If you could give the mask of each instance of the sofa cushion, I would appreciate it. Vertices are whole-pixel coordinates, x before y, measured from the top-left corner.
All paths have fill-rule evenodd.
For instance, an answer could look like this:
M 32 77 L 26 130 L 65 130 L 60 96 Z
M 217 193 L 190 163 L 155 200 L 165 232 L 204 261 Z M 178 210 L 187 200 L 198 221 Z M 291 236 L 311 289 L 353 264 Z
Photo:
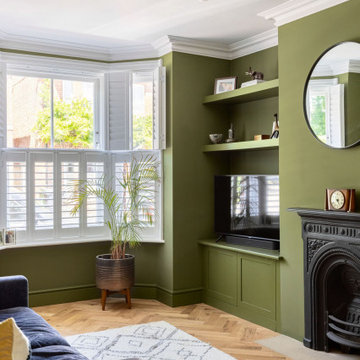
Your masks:
M 0 323 L 0 359 L 25 360 L 30 360 L 30 345 L 28 340 L 16 324 L 13 318 L 9 318 Z
M 59 345 L 54 345 L 52 346 L 48 346 L 35 349 L 32 352 L 31 360 L 42 360 L 46 359 L 57 360 L 89 360 L 75 349 L 71 347 L 67 346 Z
M 70 346 L 67 341 L 40 316 L 31 309 L 26 307 L 16 307 L 12 308 L 0 310 L 0 322 L 8 318 L 13 317 L 15 321 L 18 326 L 23 332 L 30 342 L 31 348 L 34 349 L 41 347 L 53 345 L 59 345 Z

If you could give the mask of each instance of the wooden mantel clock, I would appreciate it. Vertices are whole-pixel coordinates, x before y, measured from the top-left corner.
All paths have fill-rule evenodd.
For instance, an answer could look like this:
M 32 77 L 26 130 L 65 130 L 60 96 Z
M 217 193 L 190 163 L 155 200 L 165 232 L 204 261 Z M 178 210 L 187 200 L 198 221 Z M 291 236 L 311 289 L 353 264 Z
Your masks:
M 355 189 L 326 189 L 326 193 L 325 210 L 334 211 L 355 212 Z

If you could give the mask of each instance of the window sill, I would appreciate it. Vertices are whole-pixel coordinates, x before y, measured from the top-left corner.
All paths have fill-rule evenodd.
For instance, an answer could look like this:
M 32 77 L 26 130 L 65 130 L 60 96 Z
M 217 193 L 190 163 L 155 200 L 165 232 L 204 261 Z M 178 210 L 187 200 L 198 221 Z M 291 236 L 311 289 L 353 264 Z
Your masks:
M 48 241 L 36 242 L 22 243 L 11 245 L 0 245 L 0 251 L 8 249 L 22 248 L 37 247 L 47 246 L 70 245 L 89 243 L 110 242 L 112 241 L 108 239 L 101 239 L 103 240 L 95 239 L 80 239 L 78 240 L 68 240 Z M 163 244 L 166 242 L 163 240 L 149 240 L 151 239 L 147 240 L 140 241 L 141 244 Z

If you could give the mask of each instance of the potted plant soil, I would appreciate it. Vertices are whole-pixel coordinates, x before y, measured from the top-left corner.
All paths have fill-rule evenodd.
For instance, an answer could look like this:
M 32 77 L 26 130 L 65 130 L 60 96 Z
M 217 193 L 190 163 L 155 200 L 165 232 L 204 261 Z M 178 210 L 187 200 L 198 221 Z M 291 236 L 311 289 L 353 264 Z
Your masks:
M 125 164 L 122 176 L 115 179 L 115 183 L 110 179 L 106 180 L 105 176 L 100 179 L 88 180 L 80 180 L 76 186 L 78 194 L 74 200 L 73 214 L 77 213 L 88 197 L 95 197 L 102 201 L 107 213 L 107 218 L 105 222 L 110 231 L 112 242 L 111 253 L 96 256 L 96 285 L 102 292 L 101 301 L 103 310 L 105 310 L 106 298 L 110 292 L 119 292 L 125 295 L 129 308 L 131 308 L 130 290 L 134 283 L 135 256 L 127 253 L 128 247 L 132 248 L 140 244 L 142 230 L 154 221 L 154 201 L 156 188 L 155 183 L 159 181 L 158 164 L 150 154 L 139 159 L 132 159 L 130 163 Z

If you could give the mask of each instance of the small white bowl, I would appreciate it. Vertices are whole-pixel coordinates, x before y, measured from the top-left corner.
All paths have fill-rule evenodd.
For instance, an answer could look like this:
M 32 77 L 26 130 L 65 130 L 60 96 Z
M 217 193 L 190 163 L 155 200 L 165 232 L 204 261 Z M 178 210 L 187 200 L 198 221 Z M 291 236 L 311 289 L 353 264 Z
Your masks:
M 223 134 L 209 134 L 210 141 L 214 144 L 217 144 L 222 142 Z

